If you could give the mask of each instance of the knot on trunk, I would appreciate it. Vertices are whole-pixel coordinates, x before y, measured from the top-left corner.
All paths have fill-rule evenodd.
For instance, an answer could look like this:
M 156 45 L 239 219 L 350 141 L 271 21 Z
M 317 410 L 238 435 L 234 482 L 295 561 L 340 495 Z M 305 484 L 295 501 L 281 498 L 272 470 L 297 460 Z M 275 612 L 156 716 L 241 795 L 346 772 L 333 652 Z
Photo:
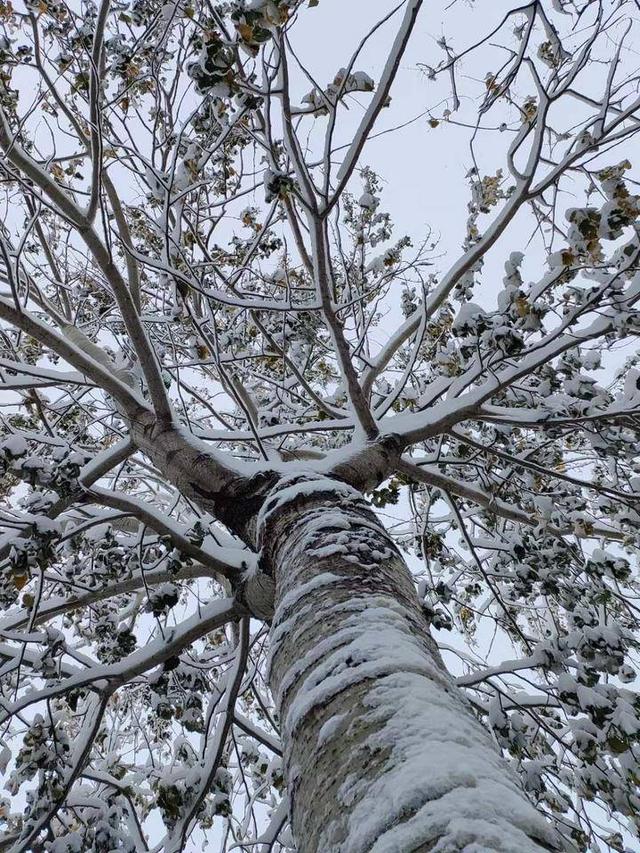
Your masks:
M 263 561 L 259 559 L 257 567 L 249 571 L 244 577 L 235 595 L 242 605 L 248 609 L 252 616 L 265 622 L 271 623 L 274 612 L 275 584 L 273 576 L 267 571 Z

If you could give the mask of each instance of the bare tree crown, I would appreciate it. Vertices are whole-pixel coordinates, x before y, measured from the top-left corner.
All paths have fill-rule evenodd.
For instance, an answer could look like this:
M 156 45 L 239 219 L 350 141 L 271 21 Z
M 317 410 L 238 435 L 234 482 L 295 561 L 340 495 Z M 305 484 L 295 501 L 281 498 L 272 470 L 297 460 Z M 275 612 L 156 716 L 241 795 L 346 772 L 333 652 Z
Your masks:
M 297 47 L 296 30 L 315 15 L 341 14 L 337 0 L 111 1 L 0 0 L 0 376 L 2 380 L 0 546 L 0 765 L 15 805 L 3 805 L 4 850 L 179 851 L 204 834 L 226 850 L 292 850 L 276 714 L 265 663 L 274 601 L 274 572 L 263 552 L 266 518 L 314 491 L 365 495 L 384 523 L 390 510 L 402 517 L 387 526 L 389 549 L 407 554 L 433 634 L 473 708 L 518 771 L 530 798 L 575 850 L 622 850 L 639 827 L 640 701 L 631 686 L 637 664 L 640 526 L 640 312 L 640 200 L 634 156 L 640 122 L 637 2 L 504 2 L 504 15 L 483 18 L 483 2 L 469 3 L 467 32 L 446 30 L 462 0 L 432 10 L 420 0 L 393 3 L 369 31 L 354 34 L 352 55 L 322 57 L 323 79 Z M 442 253 L 432 233 L 399 233 L 385 207 L 384 182 L 394 180 L 394 164 L 369 166 L 369 144 L 407 119 L 394 111 L 394 84 L 402 72 L 420 79 L 428 109 L 417 119 L 425 134 L 462 134 L 469 142 L 465 238 L 458 254 Z M 439 32 L 408 72 L 406 58 L 423 32 Z M 385 46 L 374 75 L 362 70 L 372 42 Z M 384 563 L 384 548 L 366 559 Z

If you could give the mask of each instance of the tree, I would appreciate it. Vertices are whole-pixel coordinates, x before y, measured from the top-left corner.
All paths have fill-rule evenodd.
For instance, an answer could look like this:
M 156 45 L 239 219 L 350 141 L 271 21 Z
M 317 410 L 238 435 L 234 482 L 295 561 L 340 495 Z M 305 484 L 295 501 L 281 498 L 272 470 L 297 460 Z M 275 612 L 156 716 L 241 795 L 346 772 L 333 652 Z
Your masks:
M 3 470 L 0 559 L 2 693 L 0 762 L 13 803 L 5 801 L 3 851 L 194 850 L 204 836 L 222 850 L 319 852 L 621 850 L 640 829 L 640 700 L 632 688 L 638 648 L 640 516 L 640 371 L 633 345 L 640 329 L 640 200 L 630 159 L 640 122 L 633 44 L 638 30 L 637 2 L 538 2 L 486 5 L 390 3 L 348 57 L 320 56 L 333 78 L 326 86 L 296 47 L 296 32 L 314 16 L 347 14 L 337 3 L 290 0 L 63 3 L 27 0 L 24 9 L 0 2 L 0 177 L 3 195 L 0 369 L 4 386 L 0 454 Z M 435 133 L 469 138 L 468 206 L 463 249 L 440 254 L 431 233 L 396 234 L 381 191 L 398 164 L 368 165 L 371 141 L 407 118 L 394 114 L 393 89 L 423 26 L 432 31 L 463 12 L 474 24 L 425 48 L 410 72 L 441 105 L 416 116 L 427 146 Z M 361 69 L 370 48 L 383 46 L 376 81 Z

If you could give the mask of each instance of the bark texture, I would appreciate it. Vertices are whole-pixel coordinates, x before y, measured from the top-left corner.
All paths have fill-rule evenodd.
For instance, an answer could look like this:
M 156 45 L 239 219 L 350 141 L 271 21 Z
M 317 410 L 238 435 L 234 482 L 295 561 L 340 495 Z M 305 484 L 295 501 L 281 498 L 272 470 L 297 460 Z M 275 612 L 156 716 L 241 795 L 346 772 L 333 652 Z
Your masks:
M 413 851 L 507 851 L 515 853 L 563 849 L 548 824 L 527 799 L 486 732 L 444 668 L 422 612 L 408 568 L 361 495 L 350 486 L 314 475 L 303 475 L 281 482 L 264 504 L 258 523 L 264 559 L 275 580 L 275 610 L 271 633 L 272 649 L 270 679 L 280 714 L 293 829 L 299 853 L 409 853 Z

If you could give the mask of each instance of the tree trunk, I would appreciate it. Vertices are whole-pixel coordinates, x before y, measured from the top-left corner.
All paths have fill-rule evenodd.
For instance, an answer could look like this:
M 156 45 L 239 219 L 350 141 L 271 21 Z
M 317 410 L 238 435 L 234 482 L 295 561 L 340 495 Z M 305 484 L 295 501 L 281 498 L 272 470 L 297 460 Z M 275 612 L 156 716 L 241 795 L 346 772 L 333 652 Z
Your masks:
M 280 716 L 293 831 L 299 853 L 410 853 L 414 851 L 509 851 L 513 853 L 563 849 L 550 827 L 526 797 L 485 730 L 443 666 L 423 615 L 407 565 L 360 494 L 345 484 L 311 474 L 281 482 L 266 501 L 258 522 L 265 564 L 275 579 L 275 610 L 271 632 L 270 680 Z

